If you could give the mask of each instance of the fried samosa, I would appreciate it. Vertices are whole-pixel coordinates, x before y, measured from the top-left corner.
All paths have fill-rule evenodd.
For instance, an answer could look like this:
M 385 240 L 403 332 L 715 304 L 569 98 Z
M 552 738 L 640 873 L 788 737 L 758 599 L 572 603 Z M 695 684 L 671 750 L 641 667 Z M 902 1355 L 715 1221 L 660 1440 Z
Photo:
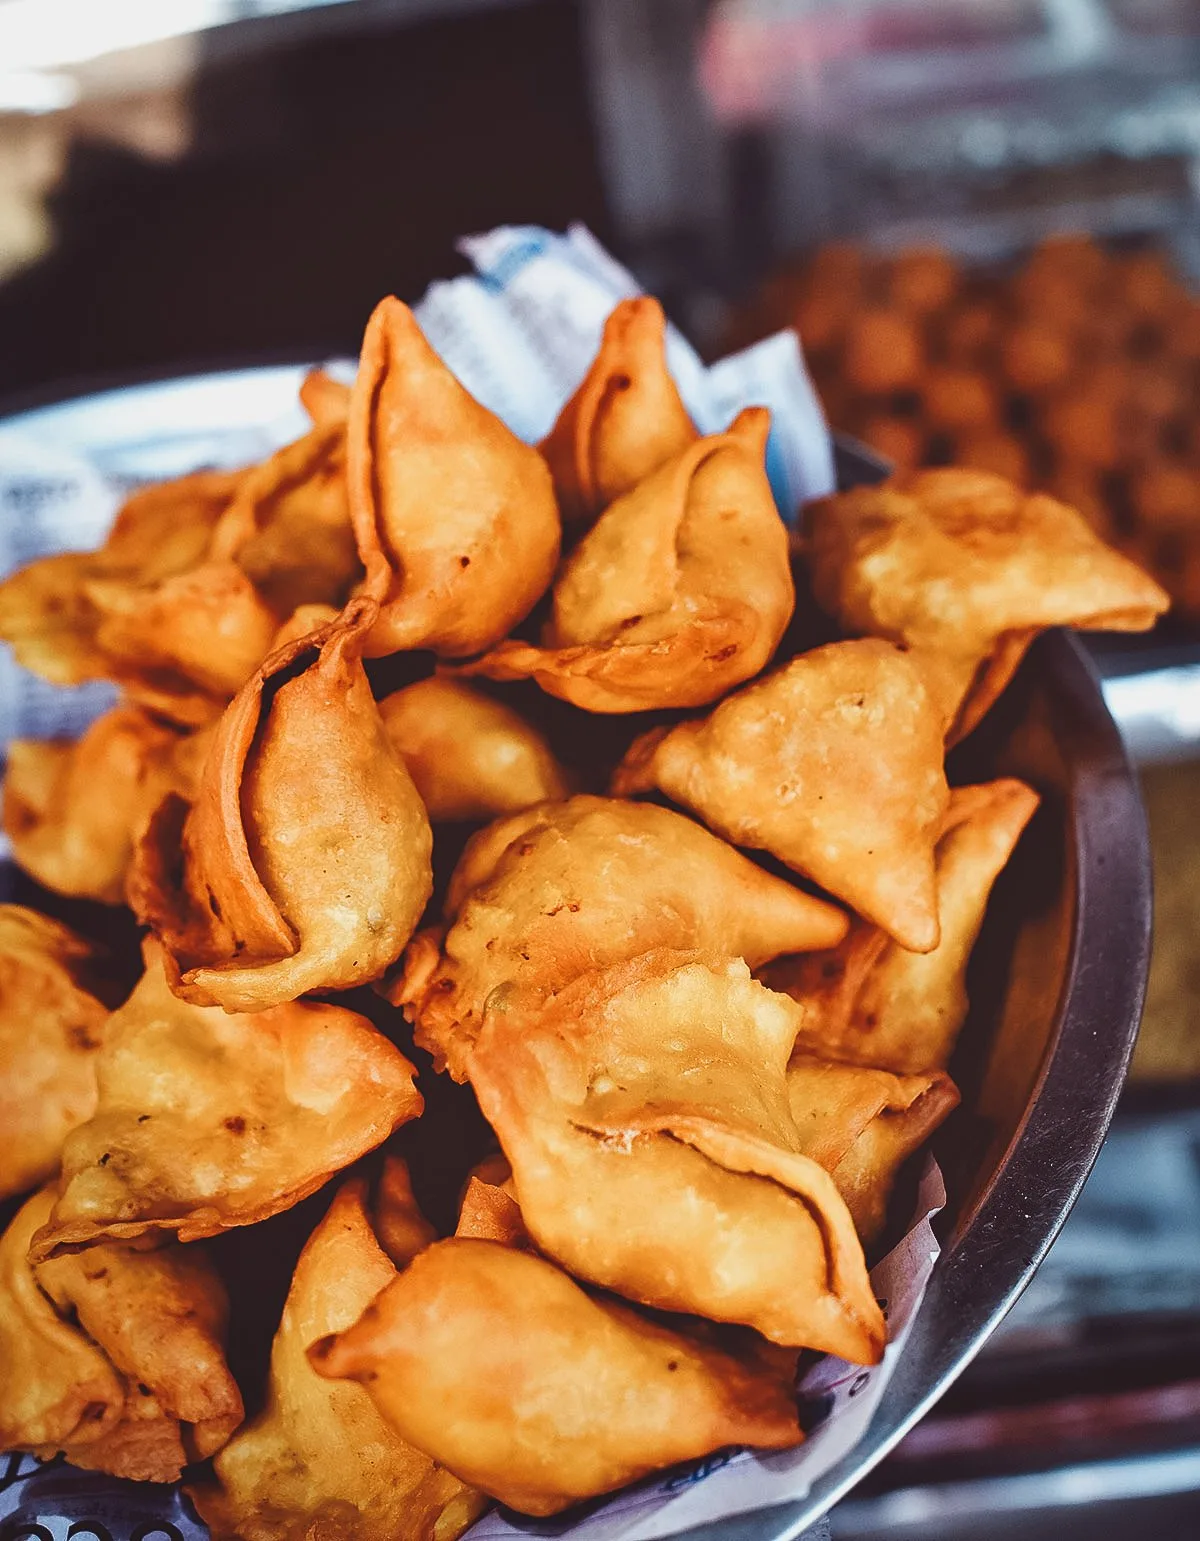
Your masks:
M 804 1154 L 789 1110 L 785 1071 L 802 1016 L 791 1001 L 756 984 L 742 960 L 653 952 L 609 970 L 586 975 L 539 1010 L 527 1011 L 493 996 L 466 1065 L 475 1094 L 512 1167 L 513 1190 L 525 1224 L 539 1248 L 578 1276 L 647 1305 L 752 1327 L 776 1343 L 833 1352 L 858 1363 L 876 1363 L 883 1349 L 884 1327 L 849 1213 L 827 1171 Z
M 376 613 L 373 603 L 358 600 L 338 621 L 271 654 L 221 718 L 191 810 L 177 796 L 166 799 L 152 819 L 130 872 L 129 899 L 141 922 L 150 925 L 163 943 L 173 989 L 192 1002 L 239 1011 L 261 1010 L 316 990 L 343 989 L 375 979 L 399 956 L 419 918 L 432 889 L 430 825 L 412 780 L 388 739 L 361 662 L 361 642 Z
M 564 524 L 590 524 L 614 500 L 629 491 L 669 459 L 685 450 L 698 436 L 666 365 L 666 321 L 659 301 L 644 295 L 620 301 L 606 321 L 598 355 L 539 447 L 550 468 Z
M 346 427 L 344 410 L 246 473 L 215 531 L 210 556 L 235 562 L 279 617 L 288 617 L 303 604 L 343 605 L 362 574 L 349 513 L 346 478 Z
M 864 923 L 856 924 L 836 950 L 777 960 L 761 972 L 771 988 L 785 991 L 807 1008 L 800 1042 L 816 1054 L 911 1075 L 946 1068 L 967 1012 L 966 972 L 969 959 L 984 918 L 992 886 L 1037 807 L 1039 795 L 1020 781 L 1008 779 L 952 790 L 946 826 L 936 849 L 941 942 L 933 952 L 919 956 L 892 943 L 883 931 Z
M 465 657 L 493 645 L 524 618 L 549 586 L 558 558 L 562 530 L 550 475 L 543 459 L 466 391 L 431 348 L 410 309 L 394 297 L 378 304 L 367 326 L 350 406 L 348 437 L 349 499 L 360 558 L 366 568 L 365 592 L 379 601 L 382 609 L 367 643 L 368 657 L 425 647 L 444 657 Z
M 365 1207 L 365 1181 L 356 1178 L 343 1185 L 300 1256 L 272 1349 L 266 1403 L 261 1413 L 237 1435 L 214 1460 L 214 1480 L 188 1489 L 215 1541 L 455 1541 L 486 1505 L 486 1500 L 410 1444 L 381 1415 L 367 1390 L 349 1380 L 326 1380 L 308 1363 L 308 1345 L 351 1327 L 378 1294 L 397 1279 L 397 1272 L 376 1241 Z
M 539 999 L 584 974 L 659 947 L 718 949 L 758 965 L 780 954 L 836 945 L 848 926 L 844 912 L 767 873 L 690 819 L 657 806 L 579 795 L 562 804 L 541 806 L 490 826 L 469 841 L 447 892 L 446 933 L 420 932 L 406 953 L 404 973 L 388 997 L 406 1008 L 419 1042 L 462 1079 L 464 1051 L 478 1031 L 485 1002 L 498 990 Z
M 300 401 L 315 427 L 322 428 L 339 422 L 344 426 L 348 417 L 350 397 L 350 387 L 322 369 L 313 369 L 306 374 L 299 389 Z
M 49 1188 L 29 1199 L 0 1240 L 0 1450 L 24 1449 L 46 1459 L 62 1451 L 73 1465 L 139 1481 L 177 1481 L 184 1465 L 217 1452 L 242 1420 L 242 1399 L 223 1357 L 227 1304 L 221 1280 L 201 1249 L 169 1245 L 149 1252 L 111 1243 L 35 1266 L 26 1258 L 31 1238 L 48 1217 L 55 1197 Z
M 127 696 L 153 711 L 187 726 L 212 721 L 268 653 L 281 617 L 264 601 L 245 572 L 234 562 L 207 560 L 191 569 L 150 584 L 132 584 L 120 578 L 95 578 L 84 583 L 85 592 L 96 617 L 95 641 L 104 659 L 103 675 L 120 686 Z
M 510 1166 L 502 1155 L 491 1157 L 473 1170 L 464 1189 L 455 1235 L 498 1242 L 506 1246 L 527 1250 L 533 1249 L 533 1241 L 525 1225 L 515 1195 Z
M 123 505 L 103 546 L 94 553 L 65 552 L 38 559 L 0 582 L 0 638 L 9 643 L 21 665 L 54 684 L 69 685 L 109 676 L 110 662 L 96 636 L 101 617 L 87 590 L 94 581 L 143 588 L 194 568 L 203 558 L 214 527 L 238 485 L 240 473 L 202 472 L 137 491 Z
M 847 1205 L 863 1244 L 868 1246 L 880 1235 L 897 1173 L 908 1157 L 921 1147 L 958 1104 L 958 1091 L 944 1071 L 902 1076 L 869 1067 L 831 1062 L 804 1053 L 793 1056 L 787 1072 L 789 1102 L 803 1152 L 829 1171 Z
M 912 950 L 929 951 L 938 942 L 934 847 L 947 805 L 942 722 L 918 666 L 892 644 L 869 639 L 830 644 L 803 654 L 723 701 L 706 718 L 652 731 L 635 742 L 614 777 L 613 791 L 625 795 L 657 788 L 701 817 L 710 828 L 736 845 L 762 849 L 817 882 Z
M 723 433 L 698 440 L 609 506 L 565 561 L 554 585 L 553 612 L 539 647 L 517 640 L 506 641 L 464 671 L 502 680 L 533 678 L 544 691 L 594 713 L 706 705 L 757 673 L 769 662 L 791 617 L 795 601 L 786 530 L 779 517 L 763 465 L 770 418 L 765 408 L 749 408 Z
M 96 1106 L 96 1060 L 109 1010 L 99 994 L 107 993 L 100 952 L 64 926 L 21 906 L 0 904 L 0 1146 L 0 1199 L 31 1189 L 56 1173 L 67 1133 L 91 1116 Z
M 119 705 L 95 720 L 76 742 L 15 740 L 9 746 L 4 782 L 3 826 L 17 864 L 44 886 L 58 893 L 114 905 L 124 903 L 126 874 L 135 844 L 162 798 L 173 792 L 191 799 L 211 734 L 207 729 L 188 734 L 133 705 Z
M 1170 604 L 1166 592 L 1137 566 L 1102 543 L 1080 513 L 1044 494 L 1031 494 L 984 470 L 924 470 L 904 479 L 842 493 L 816 503 L 808 511 L 812 581 L 817 600 L 847 632 L 885 637 L 921 653 L 942 701 L 954 741 L 968 734 L 1001 694 L 1037 633 L 1058 624 L 1093 630 L 1146 631 Z
M 433 822 L 485 820 L 517 812 L 540 802 L 565 799 L 569 792 L 566 775 L 543 736 L 511 708 L 456 680 L 435 675 L 389 695 L 379 704 L 386 734 L 404 762 Z
M 259 1221 L 296 1203 L 421 1112 L 422 1098 L 413 1084 L 414 1068 L 365 1018 L 338 1006 L 300 1000 L 248 1016 L 188 1004 L 169 991 L 157 946 L 146 941 L 146 973 L 124 1006 L 108 1019 L 97 1065 L 99 1094 L 96 1112 L 69 1137 L 63 1151 L 61 1190 L 52 1219 L 37 1240 L 37 1257 L 104 1238 L 131 1239 L 154 1231 L 171 1231 L 186 1242 Z
M 405 1267 L 417 1253 L 437 1239 L 437 1233 L 419 1208 L 413 1191 L 407 1163 L 399 1156 L 389 1153 L 384 1160 L 373 1204 L 374 1232 L 379 1244 L 397 1269 Z
M 467 1482 L 526 1514 L 551 1515 L 582 1499 L 606 1493 L 655 1469 L 733 1444 L 785 1449 L 801 1441 L 794 1398 L 787 1378 L 748 1351 L 738 1356 L 657 1323 L 614 1301 L 590 1296 L 552 1262 L 492 1241 L 457 1237 L 432 1245 L 381 1293 L 352 1327 L 315 1344 L 309 1354 L 321 1375 L 360 1382 L 391 1426 Z

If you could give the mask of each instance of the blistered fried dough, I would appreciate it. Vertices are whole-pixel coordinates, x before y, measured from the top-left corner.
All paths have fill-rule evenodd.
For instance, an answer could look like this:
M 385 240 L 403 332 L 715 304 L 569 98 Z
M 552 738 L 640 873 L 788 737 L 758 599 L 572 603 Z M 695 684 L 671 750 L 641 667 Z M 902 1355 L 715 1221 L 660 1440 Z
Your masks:
M 533 1242 L 525 1225 L 515 1195 L 510 1165 L 504 1155 L 494 1155 L 477 1165 L 472 1171 L 463 1191 L 455 1235 L 499 1242 L 503 1245 L 527 1250 L 533 1248 Z
M 320 368 L 308 371 L 299 388 L 300 402 L 315 426 L 321 428 L 340 422 L 344 425 L 348 416 L 350 396 L 350 387 Z
M 100 616 L 86 589 L 95 581 L 141 587 L 186 571 L 201 561 L 215 523 L 235 490 L 239 473 L 202 472 L 136 492 L 122 508 L 104 545 L 95 553 L 62 552 L 33 562 L 0 583 L 0 638 L 10 643 L 20 664 L 53 683 L 65 686 L 108 676 L 109 661 L 96 636 Z
M 706 705 L 759 671 L 768 663 L 791 617 L 795 600 L 785 528 L 777 513 L 763 464 L 770 415 L 763 407 L 744 410 L 727 432 L 700 439 L 610 505 L 561 567 L 554 589 L 553 612 L 539 647 L 512 639 L 466 669 L 497 679 L 532 678 L 547 692 L 595 713 Z
M 519 811 L 543 801 L 564 799 L 568 794 L 568 779 L 543 736 L 512 708 L 456 680 L 434 675 L 394 693 L 379 703 L 386 734 L 404 762 L 433 822 L 484 820 Z
M 795 1406 L 788 1380 L 747 1355 L 740 1358 L 646 1319 L 625 1305 L 591 1297 L 552 1262 L 492 1241 L 456 1237 L 433 1245 L 378 1296 L 352 1328 L 314 1344 L 310 1356 L 321 1375 L 360 1381 L 393 1428 L 470 1484 L 527 1514 L 548 1515 L 668 1465 L 732 1444 L 785 1449 L 801 1441 Z
M 61 1195 L 36 1247 L 39 1259 L 66 1247 L 171 1230 L 186 1242 L 262 1220 L 298 1202 L 422 1111 L 410 1062 L 363 1017 L 339 1007 L 300 1000 L 248 1016 L 188 1004 L 169 991 L 156 944 L 146 942 L 146 972 L 126 1004 L 109 1018 L 98 1063 L 98 1104 L 93 1116 L 68 1138 L 63 1153 Z
M 170 791 L 191 798 L 210 736 L 208 731 L 186 734 L 133 705 L 119 705 L 96 720 L 76 742 L 19 740 L 10 743 L 4 782 L 3 826 L 17 863 L 46 887 L 58 893 L 117 905 L 124 901 L 125 877 L 135 843 L 158 804 Z
M 104 1438 L 119 1423 L 125 1399 L 123 1383 L 106 1356 L 79 1331 L 63 1320 L 38 1286 L 26 1254 L 32 1235 L 48 1217 L 54 1198 L 49 1188 L 26 1201 L 0 1238 L 0 1449 L 79 1450 Z
M 173 1246 L 149 1253 L 111 1244 L 34 1268 L 26 1257 L 31 1237 L 48 1217 L 55 1195 L 48 1188 L 27 1201 L 0 1240 L 0 1449 L 26 1449 L 45 1460 L 62 1451 L 73 1465 L 131 1479 L 164 1482 L 176 1480 L 185 1464 L 218 1450 L 242 1418 L 241 1397 L 224 1361 L 225 1294 L 218 1277 L 202 1253 Z
M 202 1248 L 170 1244 L 149 1251 L 122 1244 L 107 1244 L 44 1261 L 34 1269 L 37 1283 L 64 1317 L 75 1320 L 129 1383 L 146 1387 L 166 1418 L 179 1424 L 180 1457 L 172 1469 L 147 1480 L 175 1480 L 185 1462 L 208 1458 L 221 1448 L 243 1419 L 242 1399 L 224 1358 L 229 1305 L 220 1276 Z
M 564 804 L 541 806 L 485 829 L 468 844 L 447 894 L 447 934 L 420 933 L 407 951 L 404 976 L 390 998 L 407 1008 L 419 1041 L 463 1078 L 462 1054 L 480 1028 L 485 1000 L 498 988 L 536 998 L 554 992 L 577 977 L 659 947 L 719 949 L 757 965 L 778 954 L 836 945 L 848 926 L 844 913 L 766 872 L 691 820 L 653 805 L 579 795 Z
M 0 905 L 0 1142 L 0 1199 L 26 1191 L 55 1174 L 67 1133 L 92 1115 L 96 1104 L 96 1059 L 109 1009 L 97 996 L 100 957 L 92 946 L 60 924 L 18 905 Z
M 290 616 L 299 606 L 309 604 L 343 605 L 361 573 L 347 501 L 345 411 L 247 472 L 213 533 L 212 558 L 234 560 L 279 617 Z
M 311 1366 L 305 1353 L 311 1343 L 351 1327 L 379 1292 L 397 1279 L 396 1269 L 379 1248 L 365 1209 L 365 1183 L 358 1178 L 343 1185 L 300 1256 L 273 1346 L 265 1408 L 214 1460 L 214 1480 L 188 1489 L 215 1541 L 456 1541 L 487 1502 L 394 1431 L 365 1389 L 351 1381 L 323 1379 Z
M 376 978 L 400 955 L 431 893 L 431 832 L 426 814 L 409 774 L 388 740 L 360 658 L 361 641 L 376 612 L 372 603 L 358 600 L 330 626 L 274 652 L 225 712 L 206 760 L 195 803 L 189 812 L 178 798 L 167 798 L 153 818 L 130 871 L 130 903 L 164 943 L 172 987 L 188 1000 L 245 1012 L 275 1005 L 311 991 L 347 988 Z
M 128 696 L 160 714 L 189 725 L 212 720 L 267 654 L 281 619 L 259 594 L 247 574 L 234 562 L 213 560 L 147 585 L 105 576 L 84 581 L 84 591 L 96 617 L 95 641 L 104 659 L 103 675 L 121 686 Z
M 650 1306 L 751 1326 L 776 1343 L 835 1352 L 855 1362 L 874 1363 L 882 1352 L 884 1329 L 849 1213 L 827 1171 L 803 1154 L 788 1104 L 785 1070 L 802 1017 L 791 1001 L 756 984 L 743 961 L 660 951 L 582 978 L 537 1012 L 493 997 L 466 1063 L 472 1087 L 508 1158 L 523 1222 L 540 1248 L 576 1275 Z
M 635 742 L 615 774 L 613 791 L 624 794 L 658 788 L 699 815 L 709 827 L 735 844 L 765 850 L 816 881 L 912 950 L 929 951 L 938 941 L 934 846 L 949 799 L 943 764 L 943 723 L 917 664 L 890 643 L 871 639 L 827 645 L 805 653 L 721 702 L 706 718 L 651 732 Z
M 666 322 L 660 303 L 648 295 L 619 301 L 606 322 L 598 355 L 540 447 L 550 467 L 564 523 L 590 523 L 614 500 L 631 489 L 669 459 L 686 449 L 698 436 L 667 367 L 665 348 Z
M 762 972 L 772 988 L 784 990 L 808 1008 L 799 1042 L 817 1054 L 914 1075 L 946 1067 L 967 1012 L 966 973 L 970 955 L 984 918 L 990 891 L 1039 803 L 1038 794 L 1018 780 L 1001 780 L 953 790 L 946 827 L 936 848 L 941 941 L 935 951 L 920 957 L 897 946 L 881 931 L 862 922 L 854 926 L 842 944 L 832 951 L 781 959 Z
M 1051 626 L 1132 631 L 1146 630 L 1169 605 L 1165 591 L 1135 565 L 1103 544 L 1076 511 L 1044 494 L 1028 494 L 991 473 L 958 469 L 924 471 L 904 480 L 840 494 L 814 504 L 809 511 L 813 586 L 819 603 L 850 632 L 886 637 L 921 651 L 937 674 L 955 739 L 968 733 L 1002 692 L 1037 633 Z
M 901 1165 L 922 1146 L 959 1102 L 958 1092 L 950 1078 L 940 1070 L 902 1077 L 876 1068 L 830 1062 L 803 1053 L 792 1058 L 787 1073 L 789 1101 L 804 1153 L 828 1170 L 842 1195 L 864 1244 L 870 1245 L 882 1229 L 892 1188 Z
M 426 341 L 410 309 L 393 297 L 379 303 L 367 326 L 350 406 L 348 437 L 349 499 L 360 558 L 366 569 L 365 591 L 382 603 L 368 642 L 369 657 L 422 647 L 448 658 L 481 652 L 507 634 L 530 611 L 552 581 L 562 532 L 549 471 L 538 451 L 524 444 L 462 387 Z

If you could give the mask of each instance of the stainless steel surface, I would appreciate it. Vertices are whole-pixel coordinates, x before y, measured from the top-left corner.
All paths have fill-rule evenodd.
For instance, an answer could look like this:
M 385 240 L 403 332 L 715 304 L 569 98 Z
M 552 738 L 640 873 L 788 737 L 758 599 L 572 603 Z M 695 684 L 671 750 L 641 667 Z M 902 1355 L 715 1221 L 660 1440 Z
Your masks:
M 971 970 L 972 1013 L 954 1069 L 964 1101 L 937 1144 L 951 1198 L 944 1220 L 945 1249 L 906 1352 L 864 1441 L 804 1501 L 691 1532 L 696 1541 L 781 1541 L 798 1536 L 870 1470 L 938 1398 L 976 1353 L 1030 1279 L 1070 1210 L 1096 1157 L 1120 1090 L 1141 1010 L 1149 950 L 1150 876 L 1145 822 L 1131 768 L 1085 651 L 1075 638 L 1052 632 L 1036 645 L 1007 695 L 978 733 L 955 754 L 954 773 L 960 781 L 1019 774 L 1040 788 L 1045 802 L 998 886 Z M 217 446 L 226 428 L 242 449 L 259 435 L 277 435 L 294 378 L 263 370 L 260 390 L 244 371 L 229 379 L 235 410 L 220 421 L 221 376 L 138 387 L 0 424 L 30 437 L 52 436 L 59 449 L 98 457 L 125 477 L 154 474 L 227 458 Z M 875 479 L 879 468 L 850 457 L 841 463 L 846 478 Z M 188 449 L 189 411 L 204 405 L 202 428 Z

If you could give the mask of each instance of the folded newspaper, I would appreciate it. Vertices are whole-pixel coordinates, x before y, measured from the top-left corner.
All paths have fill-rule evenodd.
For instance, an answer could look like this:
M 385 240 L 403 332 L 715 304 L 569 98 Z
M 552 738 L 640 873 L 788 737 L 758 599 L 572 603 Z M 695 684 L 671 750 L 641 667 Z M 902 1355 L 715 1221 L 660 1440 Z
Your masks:
M 49 552 L 98 544 L 129 486 L 207 466 L 234 466 L 262 457 L 305 430 L 295 394 L 303 371 L 297 368 L 242 371 L 107 394 L 0 421 L 0 571 Z M 535 227 L 503 227 L 460 243 L 478 275 L 433 284 L 416 309 L 431 343 L 470 390 L 530 442 L 543 437 L 596 351 L 604 320 L 617 299 L 640 292 L 636 281 L 580 226 L 563 236 Z M 646 1541 L 803 1497 L 861 1438 L 905 1344 L 939 1250 L 930 1221 L 946 1199 L 937 1165 L 927 1158 L 912 1222 L 904 1237 L 870 1274 L 888 1319 L 889 1341 L 882 1363 L 868 1370 L 826 1356 L 806 1371 L 796 1388 L 807 1442 L 787 1453 L 729 1451 L 649 1479 L 580 1514 L 535 1523 L 501 1510 L 485 1516 L 468 1532 L 473 1541 L 530 1536 L 570 1536 L 573 1541 Z M 668 360 L 687 407 L 702 432 L 721 430 L 745 405 L 766 404 L 773 413 L 767 467 L 782 518 L 791 522 L 803 502 L 833 489 L 830 439 L 794 334 L 786 331 L 708 367 L 673 327 L 668 338 Z M 74 1535 L 201 1541 L 206 1532 L 178 1490 L 131 1484 L 16 1455 L 0 1462 L 0 1529 L 5 1537 L 63 1541 Z M 0 662 L 0 737 L 75 734 L 113 699 L 105 684 L 58 691 L 20 670 L 7 655 Z M 353 372 L 353 363 L 338 361 L 331 368 Z

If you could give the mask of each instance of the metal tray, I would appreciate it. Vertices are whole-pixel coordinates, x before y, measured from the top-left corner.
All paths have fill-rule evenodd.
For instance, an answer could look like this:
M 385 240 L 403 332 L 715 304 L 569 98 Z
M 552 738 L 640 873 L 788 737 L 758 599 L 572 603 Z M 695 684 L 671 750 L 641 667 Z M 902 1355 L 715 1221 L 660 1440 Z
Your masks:
M 1038 642 L 1006 695 L 979 731 L 951 757 L 952 778 L 961 782 L 1014 773 L 1036 785 L 1045 800 L 998 885 L 970 970 L 971 1014 L 953 1067 L 964 1101 L 937 1141 L 950 1199 L 941 1221 L 944 1249 L 907 1350 L 863 1441 L 803 1501 L 691 1531 L 694 1541 L 783 1541 L 808 1527 L 876 1465 L 962 1371 L 1028 1283 L 1077 1198 L 1109 1126 L 1137 1029 L 1148 967 L 1151 896 L 1147 835 L 1136 782 L 1089 657 L 1075 637 L 1052 632 Z M 290 421 L 300 367 L 240 371 L 114 390 L 0 420 L 0 428 L 82 455 L 124 479 L 174 474 L 198 465 L 240 460 L 255 440 L 274 441 Z M 838 468 L 844 484 L 877 479 L 882 467 L 843 445 Z M 11 868 L 0 874 L 0 890 L 21 886 Z

